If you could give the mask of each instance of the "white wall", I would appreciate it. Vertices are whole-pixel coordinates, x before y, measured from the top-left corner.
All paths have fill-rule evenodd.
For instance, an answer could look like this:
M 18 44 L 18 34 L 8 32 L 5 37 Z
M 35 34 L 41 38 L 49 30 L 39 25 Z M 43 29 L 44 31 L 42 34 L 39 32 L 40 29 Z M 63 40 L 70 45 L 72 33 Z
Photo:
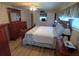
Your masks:
M 77 47 L 79 51 L 79 32 L 78 32 L 74 30 L 73 29 L 70 41 L 76 46 L 77 46 Z
M 37 11 L 35 12 L 34 13 L 34 23 L 39 26 L 51 26 L 53 24 L 54 20 L 54 12 L 52 11 L 46 11 L 47 15 L 47 19 L 49 19 L 45 22 L 40 21 L 40 13 L 41 12 Z
M 27 28 L 30 28 L 31 27 L 31 23 L 30 12 L 29 10 L 23 9 L 21 12 L 21 18 L 22 20 L 20 21 L 26 21 L 27 23 Z
M 4 24 L 9 23 L 7 12 L 7 10 L 5 6 L 0 4 L 0 24 Z
M 31 21 L 30 16 L 30 11 L 26 9 L 17 8 L 9 5 L 1 4 L 0 2 L 0 24 L 5 24 L 9 23 L 8 13 L 7 12 L 7 8 L 13 8 L 21 10 L 21 21 L 27 21 L 27 28 L 30 28 L 31 27 L 31 23 L 30 19 Z

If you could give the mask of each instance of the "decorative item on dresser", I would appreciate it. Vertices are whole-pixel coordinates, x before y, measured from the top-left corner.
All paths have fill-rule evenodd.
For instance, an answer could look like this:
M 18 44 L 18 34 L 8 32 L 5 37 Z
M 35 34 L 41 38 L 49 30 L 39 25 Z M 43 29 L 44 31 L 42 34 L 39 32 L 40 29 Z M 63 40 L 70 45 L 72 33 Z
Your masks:
M 20 31 L 27 28 L 26 23 L 27 22 L 15 21 L 17 22 L 12 22 L 8 25 L 8 29 L 10 38 L 10 40 L 16 40 L 21 34 L 21 32 Z
M 10 56 L 10 54 L 11 56 L 9 47 L 8 43 L 7 34 L 6 35 L 5 25 L 0 25 L 0 56 Z

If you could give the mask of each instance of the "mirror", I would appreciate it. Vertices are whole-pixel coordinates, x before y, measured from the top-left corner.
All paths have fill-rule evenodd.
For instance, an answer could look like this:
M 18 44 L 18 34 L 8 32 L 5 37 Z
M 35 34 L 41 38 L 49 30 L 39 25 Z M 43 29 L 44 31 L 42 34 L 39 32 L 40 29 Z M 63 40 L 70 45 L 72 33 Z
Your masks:
M 17 21 L 21 21 L 21 17 L 20 10 L 10 8 L 6 9 L 8 10 L 9 21 L 12 22 Z

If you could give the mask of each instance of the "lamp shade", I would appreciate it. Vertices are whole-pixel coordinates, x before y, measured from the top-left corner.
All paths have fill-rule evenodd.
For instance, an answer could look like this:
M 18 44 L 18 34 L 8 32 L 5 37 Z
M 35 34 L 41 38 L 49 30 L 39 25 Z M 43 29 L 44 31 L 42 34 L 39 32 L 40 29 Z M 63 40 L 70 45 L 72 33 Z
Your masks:
M 70 17 L 66 16 L 60 16 L 59 19 L 63 21 L 69 21 Z

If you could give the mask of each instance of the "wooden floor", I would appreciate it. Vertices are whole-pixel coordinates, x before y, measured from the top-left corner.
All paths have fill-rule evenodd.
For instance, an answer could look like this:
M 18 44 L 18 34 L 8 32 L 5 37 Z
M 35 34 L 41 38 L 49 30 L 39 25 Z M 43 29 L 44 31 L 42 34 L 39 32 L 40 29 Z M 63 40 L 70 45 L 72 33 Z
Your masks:
M 13 56 L 54 56 L 54 50 L 50 49 L 43 48 L 34 46 L 29 46 L 29 45 L 25 47 L 24 48 L 21 44 L 21 39 L 19 38 L 15 41 L 9 41 L 9 44 L 12 57 Z

